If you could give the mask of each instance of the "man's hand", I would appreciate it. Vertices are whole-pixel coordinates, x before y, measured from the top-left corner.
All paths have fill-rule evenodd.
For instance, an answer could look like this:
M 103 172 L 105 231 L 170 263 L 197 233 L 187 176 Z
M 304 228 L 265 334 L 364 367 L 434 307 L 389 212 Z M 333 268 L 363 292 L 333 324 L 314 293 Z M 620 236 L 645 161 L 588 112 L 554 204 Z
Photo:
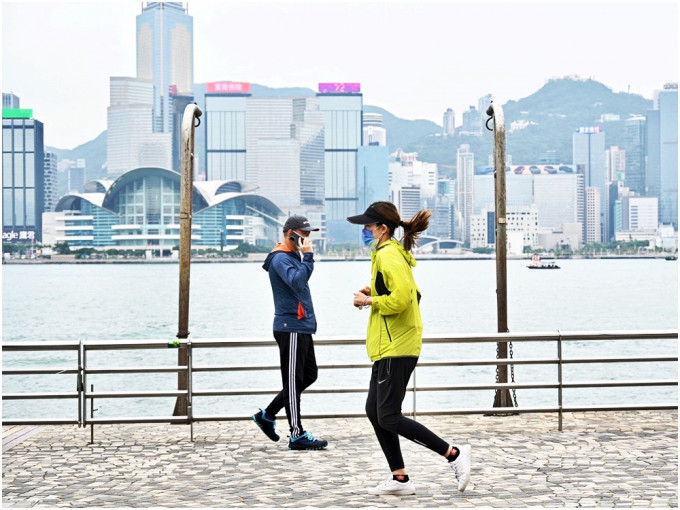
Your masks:
M 301 253 L 313 253 L 313 244 L 311 239 L 304 237 L 300 237 L 298 240 L 298 248 Z

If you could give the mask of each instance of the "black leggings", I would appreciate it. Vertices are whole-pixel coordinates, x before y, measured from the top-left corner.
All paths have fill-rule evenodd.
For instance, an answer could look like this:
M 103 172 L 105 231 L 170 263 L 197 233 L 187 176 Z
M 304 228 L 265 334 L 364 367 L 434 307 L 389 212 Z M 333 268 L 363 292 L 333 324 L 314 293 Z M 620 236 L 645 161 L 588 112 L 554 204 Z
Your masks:
M 409 379 L 418 361 L 418 357 L 400 357 L 396 358 L 386 358 L 376 361 L 373 366 L 366 406 L 366 412 L 369 419 L 372 424 L 391 471 L 405 468 L 398 436 L 402 436 L 410 440 L 428 448 L 444 457 L 449 449 L 449 444 L 421 424 L 402 415 L 401 408 Z

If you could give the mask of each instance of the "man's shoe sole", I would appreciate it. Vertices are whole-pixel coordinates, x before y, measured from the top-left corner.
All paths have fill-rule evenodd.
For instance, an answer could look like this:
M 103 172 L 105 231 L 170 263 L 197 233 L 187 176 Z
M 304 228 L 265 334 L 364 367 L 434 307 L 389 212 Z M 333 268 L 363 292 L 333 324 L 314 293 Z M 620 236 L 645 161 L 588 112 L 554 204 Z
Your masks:
M 253 420 L 256 424 L 269 439 L 275 442 L 279 442 L 280 436 L 273 437 L 268 434 L 265 430 L 263 426 L 257 421 L 256 416 L 258 415 L 253 415 L 252 418 Z
M 327 445 L 319 446 L 315 447 L 309 446 L 305 446 L 299 445 L 301 446 L 291 445 L 289 443 L 288 449 L 291 450 L 295 450 L 299 451 L 304 450 L 309 450 L 313 451 L 317 450 L 321 450 L 325 449 Z

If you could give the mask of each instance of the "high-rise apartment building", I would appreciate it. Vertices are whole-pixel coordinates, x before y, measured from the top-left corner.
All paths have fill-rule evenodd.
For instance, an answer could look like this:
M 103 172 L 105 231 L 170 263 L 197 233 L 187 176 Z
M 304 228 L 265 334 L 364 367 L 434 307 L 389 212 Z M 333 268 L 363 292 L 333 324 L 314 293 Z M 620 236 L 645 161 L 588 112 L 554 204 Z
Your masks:
M 678 94 L 677 83 L 670 83 L 665 85 L 663 90 L 655 91 L 654 104 L 654 109 L 647 112 L 647 141 L 648 145 L 647 176 L 648 195 L 659 197 L 659 222 L 663 224 L 672 224 L 677 231 L 678 225 Z
M 110 105 L 107 110 L 107 176 L 115 178 L 130 170 L 145 166 L 172 169 L 171 133 L 154 133 L 152 127 L 153 95 L 153 83 L 148 80 L 126 77 L 110 77 Z
M 320 109 L 324 115 L 325 137 L 325 196 L 328 237 L 338 241 L 350 241 L 356 239 L 356 232 L 345 219 L 360 212 L 358 208 L 357 161 L 358 148 L 362 146 L 362 121 L 363 99 L 359 83 L 319 83 L 319 91 L 317 95 L 320 102 Z
M 389 174 L 390 192 L 394 192 L 403 187 L 417 186 L 421 190 L 420 194 L 423 199 L 433 199 L 437 194 L 437 164 L 422 162 L 417 159 L 418 153 L 405 153 L 400 150 L 393 154 L 389 166 Z
M 45 205 L 44 187 L 45 183 L 44 167 L 45 161 L 43 137 L 43 124 L 34 118 L 32 109 L 3 108 L 2 174 L 3 188 L 2 200 L 3 242 L 29 242 L 42 239 L 42 215 Z
M 625 160 L 625 185 L 632 191 L 639 195 L 646 195 L 646 177 L 645 173 L 646 169 L 647 137 L 646 118 L 642 116 L 632 116 L 625 121 L 624 128 Z
M 607 182 L 619 181 L 624 179 L 626 169 L 627 151 L 622 149 L 617 146 L 610 146 L 610 148 L 606 150 L 606 174 Z
M 71 163 L 66 171 L 67 179 L 67 188 L 69 192 L 82 192 L 84 189 L 86 181 L 86 166 L 85 159 L 81 158 Z
M 58 169 L 57 154 L 50 152 L 45 152 L 44 161 L 44 212 L 53 212 L 58 200 Z
M 463 112 L 463 119 L 459 134 L 465 135 L 482 136 L 482 113 L 472 104 L 467 111 Z
M 137 43 L 137 78 L 151 81 L 153 85 L 152 111 L 153 119 L 153 132 L 172 133 L 172 94 L 186 95 L 191 94 L 193 82 L 193 19 L 181 2 L 147 2 L 142 8 L 142 12 L 136 17 Z
M 600 189 L 596 187 L 586 187 L 585 192 L 585 229 L 584 243 L 598 243 L 602 242 L 601 231 L 601 198 L 602 194 Z
M 450 107 L 443 113 L 443 129 L 442 134 L 445 136 L 453 136 L 455 133 L 455 112 Z
M 608 187 L 605 146 L 605 133 L 598 127 L 580 127 L 573 135 L 573 163 L 576 167 L 577 172 L 584 175 L 584 185 L 586 189 L 591 188 L 595 189 L 585 193 L 599 193 L 598 204 L 600 208 L 600 216 L 598 224 L 602 230 L 597 236 L 588 231 L 587 226 L 583 234 L 598 238 L 598 242 L 609 240 L 607 211 L 608 207 L 607 192 Z M 586 204 L 593 204 L 594 197 L 586 198 Z M 587 210 L 585 215 L 587 220 L 591 211 Z
M 456 188 L 455 211 L 456 215 L 455 220 L 455 227 L 456 237 L 463 242 L 469 242 L 470 230 L 470 222 L 474 209 L 474 154 L 472 153 L 468 144 L 462 144 L 457 151 L 457 169 Z
M 493 99 L 492 94 L 486 94 L 478 99 L 477 109 L 480 114 L 482 118 L 486 115 L 486 111 L 491 104 Z

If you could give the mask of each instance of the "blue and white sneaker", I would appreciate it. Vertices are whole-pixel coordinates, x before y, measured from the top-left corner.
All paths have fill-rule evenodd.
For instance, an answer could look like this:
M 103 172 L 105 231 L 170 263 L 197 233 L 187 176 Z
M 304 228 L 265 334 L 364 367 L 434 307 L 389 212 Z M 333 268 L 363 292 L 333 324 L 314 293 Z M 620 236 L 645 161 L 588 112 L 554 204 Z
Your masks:
M 252 419 L 267 436 L 267 437 L 273 441 L 279 441 L 280 437 L 275 431 L 276 420 L 271 420 L 267 418 L 264 410 L 260 410 L 260 411 L 252 416 Z
M 326 447 L 328 443 L 326 440 L 315 439 L 310 432 L 305 432 L 297 437 L 290 437 L 289 442 L 288 448 L 291 450 L 320 450 Z

